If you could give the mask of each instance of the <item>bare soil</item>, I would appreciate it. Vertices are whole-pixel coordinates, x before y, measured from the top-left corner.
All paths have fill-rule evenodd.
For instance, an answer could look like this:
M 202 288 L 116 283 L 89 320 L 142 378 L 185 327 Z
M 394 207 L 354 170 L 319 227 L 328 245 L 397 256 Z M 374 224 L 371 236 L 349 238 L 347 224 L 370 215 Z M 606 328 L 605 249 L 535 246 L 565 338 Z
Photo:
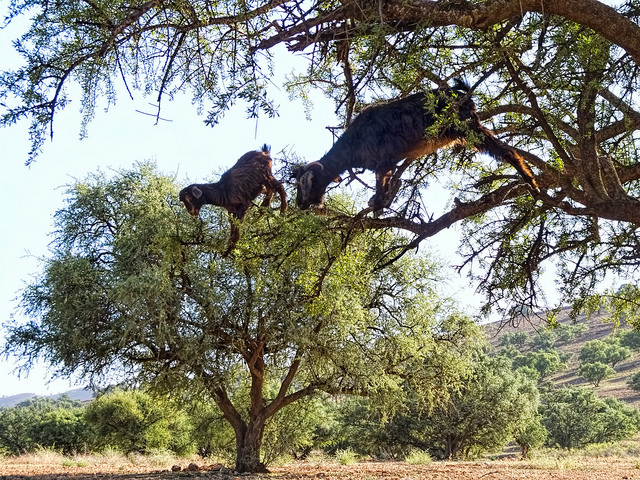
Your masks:
M 0 480 L 193 480 L 267 480 L 309 480 L 313 479 L 330 480 L 503 480 L 613 480 L 640 479 L 639 461 L 633 458 L 595 458 L 563 463 L 556 461 L 551 465 L 533 461 L 502 460 L 481 462 L 435 462 L 425 465 L 412 465 L 402 462 L 360 462 L 350 465 L 342 465 L 335 463 L 316 463 L 298 462 L 278 467 L 271 467 L 271 473 L 258 475 L 239 474 L 217 466 L 202 466 L 196 471 L 186 471 L 187 464 L 180 467 L 182 471 L 156 470 L 148 466 L 124 465 L 109 465 L 73 466 L 0 463 Z

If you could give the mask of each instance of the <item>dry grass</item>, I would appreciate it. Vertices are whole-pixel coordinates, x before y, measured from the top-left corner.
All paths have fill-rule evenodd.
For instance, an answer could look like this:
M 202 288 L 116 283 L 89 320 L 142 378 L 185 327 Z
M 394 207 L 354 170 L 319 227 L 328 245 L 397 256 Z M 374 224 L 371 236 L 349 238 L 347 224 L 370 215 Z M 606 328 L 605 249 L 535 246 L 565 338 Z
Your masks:
M 30 477 L 40 480 L 133 480 L 182 480 L 193 477 L 200 477 L 204 479 L 293 480 L 309 480 L 315 478 L 326 480 L 447 480 L 455 479 L 464 480 L 498 479 L 511 480 L 611 480 L 640 480 L 640 457 L 634 454 L 639 446 L 632 447 L 630 443 L 627 447 L 602 447 L 596 451 L 571 454 L 559 452 L 541 452 L 529 461 L 509 460 L 466 462 L 426 462 L 422 463 L 359 461 L 344 466 L 336 457 L 314 456 L 311 461 L 295 462 L 271 468 L 272 473 L 268 475 L 240 475 L 228 470 L 221 471 L 208 460 L 196 459 L 177 459 L 168 455 L 124 456 L 111 452 L 100 455 L 63 456 L 52 451 L 43 451 L 29 455 L 0 458 L 0 479 L 5 480 L 23 480 Z M 179 465 L 183 469 L 192 461 L 200 465 L 200 471 L 171 473 L 171 465 Z
M 43 449 L 36 452 L 17 456 L 0 457 L 0 475 L 10 475 L 22 472 L 32 472 L 27 475 L 65 472 L 70 473 L 84 473 L 88 471 L 110 473 L 134 473 L 155 471 L 170 469 L 174 465 L 184 463 L 185 459 L 178 459 L 174 456 L 165 452 L 159 452 L 155 454 L 143 455 L 135 454 L 123 455 L 115 451 L 107 450 L 99 454 L 80 454 L 68 456 L 50 449 Z

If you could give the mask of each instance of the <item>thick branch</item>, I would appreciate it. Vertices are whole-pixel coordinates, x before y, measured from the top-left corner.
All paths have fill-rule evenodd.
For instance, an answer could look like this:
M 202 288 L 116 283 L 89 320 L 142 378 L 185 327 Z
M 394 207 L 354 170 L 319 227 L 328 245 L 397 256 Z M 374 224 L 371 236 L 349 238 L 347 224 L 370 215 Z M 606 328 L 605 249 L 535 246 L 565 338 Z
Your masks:
M 400 217 L 384 217 L 386 218 L 337 216 L 333 219 L 338 227 L 352 229 L 356 228 L 369 229 L 398 228 L 416 234 L 418 242 L 430 237 L 462 220 L 478 214 L 486 212 L 502 204 L 507 200 L 521 195 L 528 191 L 528 187 L 522 183 L 504 185 L 474 201 L 465 203 L 459 201 L 455 201 L 455 207 L 435 220 L 427 222 L 416 222 Z
M 620 46 L 632 56 L 636 63 L 640 64 L 640 27 L 611 7 L 597 0 L 496 0 L 474 5 L 464 1 L 453 2 L 422 0 L 388 0 L 383 11 L 385 22 L 422 23 L 426 20 L 433 26 L 446 26 L 455 25 L 472 29 L 487 29 L 506 20 L 522 16 L 529 11 L 548 15 L 557 15 L 592 29 L 611 42 Z M 378 1 L 369 3 L 369 9 L 362 9 L 371 18 L 379 17 Z
M 371 24 L 383 24 L 397 31 L 413 31 L 419 25 L 427 25 L 432 27 L 455 26 L 478 30 L 486 30 L 495 25 L 531 12 L 547 15 L 556 15 L 590 28 L 614 44 L 618 45 L 634 58 L 635 62 L 640 64 L 640 27 L 614 9 L 597 0 L 494 0 L 473 5 L 467 1 L 461 0 L 455 2 L 424 0 L 389 0 L 377 2 L 355 0 L 350 2 L 344 0 L 342 6 L 330 12 L 283 30 L 260 44 L 258 48 L 269 48 L 278 43 L 292 41 L 295 36 L 305 32 L 310 33 L 309 28 L 331 21 L 353 19 L 360 23 L 361 28 Z M 294 39 L 298 42 L 296 50 L 317 42 L 340 38 L 340 30 L 327 27 L 322 32 L 330 35 L 310 35 Z

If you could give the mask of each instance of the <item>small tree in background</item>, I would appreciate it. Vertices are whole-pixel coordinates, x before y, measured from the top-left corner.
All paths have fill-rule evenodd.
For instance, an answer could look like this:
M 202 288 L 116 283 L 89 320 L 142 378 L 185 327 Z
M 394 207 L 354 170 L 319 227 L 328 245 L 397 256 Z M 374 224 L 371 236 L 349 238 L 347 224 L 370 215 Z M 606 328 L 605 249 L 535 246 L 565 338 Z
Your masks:
M 567 358 L 562 355 L 557 350 L 546 350 L 548 351 L 534 352 L 530 352 L 512 359 L 513 368 L 526 367 L 533 368 L 540 374 L 540 378 L 543 379 L 552 374 L 567 367 Z
M 536 414 L 529 421 L 518 428 L 515 433 L 515 442 L 521 449 L 521 455 L 523 459 L 528 458 L 529 451 L 533 448 L 537 448 L 541 446 L 545 443 L 547 436 L 546 428 L 542 424 L 542 415 Z
M 557 336 L 555 332 L 556 331 L 544 329 L 546 330 L 540 330 L 533 338 L 531 344 L 533 349 L 542 350 L 552 350 L 555 344 Z
M 46 413 L 37 423 L 32 423 L 29 428 L 29 435 L 34 443 L 40 447 L 56 449 L 67 455 L 86 451 L 94 448 L 96 444 L 96 435 L 92 428 L 86 423 L 84 415 L 85 407 L 60 408 Z
M 502 447 L 516 436 L 518 432 L 524 432 L 528 424 L 534 421 L 539 403 L 538 392 L 534 381 L 523 374 L 512 371 L 508 360 L 500 357 L 489 358 L 481 355 L 475 363 L 462 385 L 451 392 L 449 400 L 430 408 L 420 402 L 416 394 L 420 390 L 417 385 L 408 391 L 408 401 L 389 422 L 382 427 L 387 442 L 407 451 L 414 449 L 429 451 L 435 458 L 463 458 L 473 456 Z
M 628 380 L 627 383 L 629 387 L 630 388 L 635 391 L 640 391 L 640 372 L 637 372 L 631 376 Z
M 39 446 L 46 447 L 57 447 L 68 453 L 84 450 L 87 445 L 91 447 L 92 435 L 83 422 L 81 402 L 72 401 L 68 396 L 64 395 L 57 399 L 43 398 L 37 398 L 20 403 L 13 407 L 7 408 L 0 408 L 0 448 L 12 454 L 20 454 L 32 451 Z
M 521 348 L 525 345 L 527 340 L 528 340 L 529 336 L 526 332 L 515 332 L 513 336 L 513 341 L 514 345 Z
M 578 375 L 594 385 L 596 387 L 598 387 L 601 381 L 615 375 L 615 370 L 610 366 L 598 361 L 590 363 L 581 363 L 578 369 Z
M 616 441 L 629 438 L 636 434 L 640 428 L 640 412 L 615 399 L 609 398 L 604 400 L 597 397 L 593 390 L 573 387 L 554 390 L 544 396 L 544 400 L 540 410 L 542 415 L 542 423 L 548 431 L 547 445 L 570 449 L 583 447 L 590 444 Z
M 581 323 L 573 325 L 562 324 L 558 325 L 555 331 L 558 342 L 565 344 L 573 340 L 587 332 L 589 327 L 585 324 Z
M 586 342 L 581 349 L 579 356 L 581 363 L 593 363 L 600 362 L 614 366 L 630 357 L 632 353 L 630 348 L 622 346 L 618 338 L 611 336 L 606 341 L 594 340 Z
M 619 333 L 619 340 L 621 346 L 631 348 L 632 350 L 636 350 L 640 349 L 640 331 L 635 329 L 630 329 Z

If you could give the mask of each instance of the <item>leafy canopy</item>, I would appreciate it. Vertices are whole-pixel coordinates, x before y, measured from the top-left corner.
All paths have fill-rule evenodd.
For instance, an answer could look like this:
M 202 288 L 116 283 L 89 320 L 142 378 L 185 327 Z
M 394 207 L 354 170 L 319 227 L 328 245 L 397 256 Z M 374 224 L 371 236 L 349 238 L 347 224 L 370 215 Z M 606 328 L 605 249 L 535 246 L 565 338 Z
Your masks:
M 301 53 L 307 61 L 307 70 L 290 73 L 288 87 L 291 94 L 306 97 L 313 88 L 333 99 L 346 126 L 362 103 L 401 96 L 462 76 L 472 84 L 481 117 L 506 142 L 518 148 L 533 168 L 542 192 L 534 196 L 507 166 L 471 155 L 471 150 L 429 156 L 406 170 L 401 190 L 387 216 L 361 219 L 363 227 L 380 229 L 394 227 L 409 234 L 403 247 L 385 253 L 388 262 L 459 221 L 464 223 L 463 265 L 486 294 L 485 310 L 533 307 L 546 302 L 539 282 L 546 269 L 557 268 L 563 296 L 575 300 L 575 311 L 594 307 L 589 297 L 610 273 L 628 277 L 632 284 L 639 264 L 636 229 L 640 222 L 638 131 L 640 124 L 638 63 L 640 59 L 639 1 L 618 2 L 561 0 L 414 1 L 392 0 L 386 2 L 303 0 L 243 1 L 179 0 L 56 2 L 45 0 L 11 0 L 8 20 L 28 12 L 32 17 L 29 30 L 14 44 L 24 63 L 0 74 L 1 125 L 31 121 L 32 160 L 51 131 L 56 113 L 67 106 L 80 86 L 85 128 L 98 105 L 115 101 L 118 94 L 151 94 L 160 114 L 163 102 L 178 92 L 188 92 L 210 126 L 237 103 L 245 104 L 248 116 L 276 114 L 270 83 L 275 65 L 292 53 Z M 435 208 L 429 199 L 444 187 L 455 201 L 443 208 Z M 632 315 L 624 306 L 639 299 L 637 291 L 628 291 L 627 302 L 616 311 Z
M 466 321 L 436 292 L 437 269 L 433 263 L 422 257 L 407 257 L 384 269 L 376 269 L 379 253 L 403 240 L 384 231 L 364 231 L 333 224 L 332 219 L 296 211 L 284 217 L 268 209 L 252 208 L 242 227 L 242 239 L 233 255 L 223 256 L 229 234 L 227 217 L 221 208 L 207 207 L 201 213 L 202 219 L 189 216 L 177 198 L 178 187 L 149 164 L 141 164 L 132 170 L 120 172 L 110 179 L 100 172 L 69 186 L 66 206 L 57 213 L 51 256 L 43 260 L 42 272 L 23 292 L 21 304 L 28 321 L 9 324 L 5 352 L 19 355 L 27 366 L 41 356 L 61 375 L 78 374 L 93 384 L 121 383 L 146 384 L 175 397 L 198 395 L 215 403 L 234 430 L 238 449 L 236 467 L 241 471 L 262 469 L 259 456 L 265 422 L 287 406 L 318 393 L 377 394 L 394 404 L 400 394 L 399 384 L 410 376 L 433 388 L 425 389 L 425 401 L 436 401 L 449 384 L 456 384 L 470 359 L 451 351 L 457 342 L 465 342 L 468 329 L 460 328 Z M 418 371 L 414 365 L 427 359 L 431 368 Z M 461 363 L 455 370 L 447 368 L 454 359 Z

